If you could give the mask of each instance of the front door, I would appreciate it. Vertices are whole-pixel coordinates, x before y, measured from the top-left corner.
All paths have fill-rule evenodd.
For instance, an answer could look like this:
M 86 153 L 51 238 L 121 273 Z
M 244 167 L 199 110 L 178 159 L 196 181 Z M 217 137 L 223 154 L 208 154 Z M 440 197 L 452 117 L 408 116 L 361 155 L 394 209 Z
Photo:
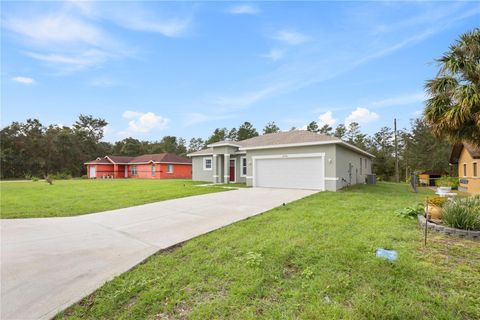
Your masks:
M 229 173 L 229 181 L 231 182 L 235 181 L 235 165 L 236 161 L 234 160 L 230 160 Z
M 91 178 L 96 178 L 96 166 L 92 165 L 91 165 L 89 171 L 90 169 L 89 176 Z

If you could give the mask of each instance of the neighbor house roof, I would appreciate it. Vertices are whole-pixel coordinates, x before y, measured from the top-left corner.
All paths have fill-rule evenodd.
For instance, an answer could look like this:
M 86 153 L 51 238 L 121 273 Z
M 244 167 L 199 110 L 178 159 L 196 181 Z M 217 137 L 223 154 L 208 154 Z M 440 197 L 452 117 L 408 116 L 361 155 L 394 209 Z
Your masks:
M 467 143 L 458 143 L 453 146 L 449 162 L 452 164 L 457 164 L 463 148 L 465 148 L 471 156 L 472 158 L 476 159 L 480 159 L 480 148 L 476 147 L 473 146 Z
M 214 153 L 212 147 L 229 146 L 237 147 L 242 151 L 246 150 L 259 149 L 275 148 L 295 146 L 302 146 L 334 143 L 341 144 L 345 147 L 363 154 L 373 157 L 371 154 L 355 146 L 349 144 L 336 137 L 321 134 L 305 130 L 294 130 L 290 131 L 266 134 L 240 141 L 221 141 L 207 145 L 211 148 L 188 154 L 191 156 L 197 156 Z
M 90 161 L 84 164 L 131 164 L 148 163 L 152 162 L 159 163 L 178 163 L 191 164 L 191 159 L 179 156 L 175 154 L 167 153 L 162 153 L 158 154 L 147 154 L 134 157 L 124 156 L 106 156 L 102 158 L 97 158 L 96 160 Z
M 96 159 L 88 162 L 85 164 L 110 164 L 112 163 L 105 158 L 98 158 Z

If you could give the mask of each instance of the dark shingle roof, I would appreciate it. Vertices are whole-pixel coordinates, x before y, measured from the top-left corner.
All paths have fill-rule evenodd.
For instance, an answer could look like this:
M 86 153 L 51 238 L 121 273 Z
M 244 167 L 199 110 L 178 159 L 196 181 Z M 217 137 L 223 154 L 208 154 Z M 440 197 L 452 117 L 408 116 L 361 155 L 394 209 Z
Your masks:
M 167 153 L 162 153 L 158 154 L 147 154 L 135 157 L 125 156 L 108 156 L 91 161 L 87 163 L 111 164 L 111 163 L 107 158 L 111 159 L 114 163 L 146 163 L 150 162 L 169 163 L 182 163 L 189 164 L 191 163 L 191 159 L 179 156 L 175 154 Z
M 148 154 L 135 157 L 128 162 L 151 162 L 149 161 L 158 162 L 162 162 L 169 163 L 167 162 L 176 163 L 191 163 L 191 159 L 179 156 L 175 154 L 167 153 L 162 153 L 158 154 Z
M 458 143 L 460 144 L 455 144 L 452 149 L 449 162 L 452 164 L 457 164 L 461 153 L 464 147 L 474 159 L 480 159 L 480 148 L 477 148 L 469 144 L 465 143 Z

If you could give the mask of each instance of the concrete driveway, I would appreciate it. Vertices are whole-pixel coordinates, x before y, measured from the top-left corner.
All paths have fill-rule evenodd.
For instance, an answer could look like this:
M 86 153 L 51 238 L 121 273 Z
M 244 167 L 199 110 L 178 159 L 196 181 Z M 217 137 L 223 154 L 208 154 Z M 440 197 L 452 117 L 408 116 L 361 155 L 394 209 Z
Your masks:
M 10 219 L 1 220 L 1 319 L 47 319 L 84 297 L 115 276 L 125 272 L 157 251 L 278 206 L 312 194 L 317 191 L 256 188 L 250 188 L 190 197 L 75 217 L 56 218 Z

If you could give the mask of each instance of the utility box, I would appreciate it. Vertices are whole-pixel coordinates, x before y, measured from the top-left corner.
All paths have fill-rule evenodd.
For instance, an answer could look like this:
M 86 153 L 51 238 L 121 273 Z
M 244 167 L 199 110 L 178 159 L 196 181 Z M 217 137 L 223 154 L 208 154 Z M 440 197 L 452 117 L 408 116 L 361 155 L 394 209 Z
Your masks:
M 366 183 L 369 184 L 376 184 L 376 175 L 374 174 L 367 174 L 366 177 Z

